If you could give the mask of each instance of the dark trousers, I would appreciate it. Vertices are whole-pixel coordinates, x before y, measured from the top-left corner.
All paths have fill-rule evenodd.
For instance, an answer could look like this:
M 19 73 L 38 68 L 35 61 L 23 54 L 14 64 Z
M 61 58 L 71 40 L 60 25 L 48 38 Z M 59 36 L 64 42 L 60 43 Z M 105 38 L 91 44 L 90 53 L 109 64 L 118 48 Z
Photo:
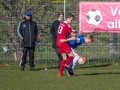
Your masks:
M 34 63 L 34 51 L 35 51 L 34 47 L 24 47 L 22 50 L 22 54 L 21 58 L 22 58 L 20 63 L 21 65 L 21 67 L 25 67 L 26 61 L 27 51 L 29 54 L 29 63 L 30 67 L 34 67 L 35 66 Z
M 62 60 L 62 56 L 59 51 L 57 47 L 54 47 L 54 49 L 58 57 L 58 70 L 60 68 L 60 64 Z

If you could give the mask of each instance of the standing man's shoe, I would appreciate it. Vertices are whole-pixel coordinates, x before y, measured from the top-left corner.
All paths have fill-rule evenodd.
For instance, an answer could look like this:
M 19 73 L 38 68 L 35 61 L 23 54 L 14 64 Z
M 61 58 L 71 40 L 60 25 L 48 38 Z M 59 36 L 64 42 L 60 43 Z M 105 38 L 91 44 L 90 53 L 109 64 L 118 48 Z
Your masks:
M 21 71 L 24 71 L 24 67 L 21 67 Z
M 32 67 L 29 69 L 32 71 L 36 70 Z

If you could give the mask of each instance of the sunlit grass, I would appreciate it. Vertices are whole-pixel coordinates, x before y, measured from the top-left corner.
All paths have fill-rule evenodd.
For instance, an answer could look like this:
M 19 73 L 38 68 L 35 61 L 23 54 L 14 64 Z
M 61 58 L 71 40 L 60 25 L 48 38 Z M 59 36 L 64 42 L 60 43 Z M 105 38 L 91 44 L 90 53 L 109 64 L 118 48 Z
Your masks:
M 70 76 L 70 77 L 65 74 L 65 71 L 63 77 L 59 77 L 57 76 L 58 70 L 56 65 L 36 65 L 35 70 L 36 71 L 30 71 L 29 68 L 28 63 L 24 71 L 20 71 L 20 69 L 18 65 L 16 64 L 6 64 L 0 65 L 0 90 L 119 90 L 120 86 L 119 84 L 120 82 L 120 69 L 119 71 L 120 63 L 118 62 L 98 62 L 96 63 L 87 63 L 83 65 L 79 65 L 77 64 L 75 71 L 74 70 L 75 76 Z

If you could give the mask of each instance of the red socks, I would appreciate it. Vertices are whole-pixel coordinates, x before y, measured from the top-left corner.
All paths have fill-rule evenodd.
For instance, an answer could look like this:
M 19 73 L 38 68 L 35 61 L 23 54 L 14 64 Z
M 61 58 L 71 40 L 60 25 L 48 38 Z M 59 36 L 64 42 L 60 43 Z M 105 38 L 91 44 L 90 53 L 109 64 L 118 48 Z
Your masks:
M 64 69 L 63 65 L 66 64 L 68 66 L 71 61 L 73 60 L 73 56 L 71 56 L 66 59 L 68 60 L 62 60 L 60 64 L 59 72 L 62 73 Z
M 62 60 L 60 64 L 59 72 L 62 73 L 64 68 L 63 67 L 64 63 L 65 65 L 66 60 Z
M 67 66 L 68 66 L 73 59 L 73 56 L 69 56 L 71 57 L 68 57 L 65 63 Z

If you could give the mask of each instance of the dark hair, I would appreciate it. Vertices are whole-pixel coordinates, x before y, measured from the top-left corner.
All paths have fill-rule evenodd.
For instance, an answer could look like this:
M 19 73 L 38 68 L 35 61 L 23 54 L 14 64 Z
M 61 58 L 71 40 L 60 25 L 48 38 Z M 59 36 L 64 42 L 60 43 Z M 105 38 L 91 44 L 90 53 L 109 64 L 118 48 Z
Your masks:
M 74 31 L 73 32 L 73 33 L 78 34 L 80 32 L 76 30 Z
M 59 15 L 64 15 L 64 13 L 63 12 L 59 12 L 58 15 L 59 18 Z
M 66 18 L 68 18 L 73 17 L 71 18 L 75 19 L 75 16 L 71 13 L 67 13 Z

